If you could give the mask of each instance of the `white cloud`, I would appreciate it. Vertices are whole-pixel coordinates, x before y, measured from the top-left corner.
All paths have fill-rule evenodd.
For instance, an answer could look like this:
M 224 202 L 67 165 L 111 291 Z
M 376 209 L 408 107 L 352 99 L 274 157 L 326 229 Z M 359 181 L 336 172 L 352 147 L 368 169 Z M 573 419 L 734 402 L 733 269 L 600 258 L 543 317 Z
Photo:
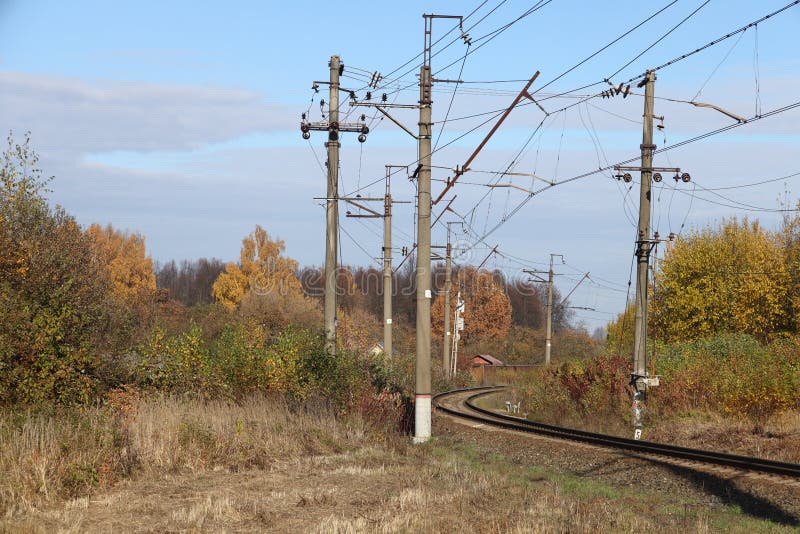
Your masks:
M 138 82 L 100 81 L 92 82 L 76 79 L 6 71 L 0 73 L 0 107 L 3 111 L 3 128 L 18 131 L 31 130 L 39 147 L 70 153 L 122 150 L 146 151 L 165 150 L 187 150 L 257 132 L 272 131 L 297 126 L 293 111 L 263 100 L 258 93 L 241 89 L 153 84 Z

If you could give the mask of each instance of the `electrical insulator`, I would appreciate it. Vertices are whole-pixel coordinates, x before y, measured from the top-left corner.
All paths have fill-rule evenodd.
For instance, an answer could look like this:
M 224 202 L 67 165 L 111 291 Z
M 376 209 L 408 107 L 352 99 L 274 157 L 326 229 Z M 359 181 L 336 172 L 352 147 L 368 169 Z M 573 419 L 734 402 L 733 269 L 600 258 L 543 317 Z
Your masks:
M 363 124 L 361 129 L 361 133 L 366 135 L 367 134 L 370 132 L 369 127 L 365 124 Z
M 371 91 L 367 91 L 366 94 L 366 100 L 371 100 L 372 96 L 372 95 Z
M 307 140 L 310 139 L 310 132 L 306 131 L 305 130 L 302 134 L 303 139 Z
M 363 123 L 366 119 L 366 115 L 364 114 L 362 114 L 360 118 L 360 119 Z
M 624 182 L 628 183 L 632 181 L 632 175 L 629 173 L 625 173 L 623 176 L 623 178 Z
M 680 175 L 677 173 L 676 173 L 673 178 L 674 179 L 676 183 L 680 180 Z
M 657 242 L 659 240 L 660 236 L 659 232 L 656 231 L 654 234 L 654 238 Z
M 367 137 L 363 133 L 358 136 L 358 140 L 360 143 L 364 143 L 366 141 Z
M 658 172 L 653 175 L 653 181 L 656 182 L 661 182 L 662 180 L 662 175 Z
M 385 93 L 383 93 L 381 97 L 382 102 L 387 102 L 388 98 L 387 94 Z
M 669 241 L 674 241 L 675 237 L 675 233 L 674 232 L 670 232 L 669 237 L 668 235 Z
M 689 173 L 683 173 L 681 176 L 681 180 L 685 183 L 686 183 L 690 182 L 691 178 Z
M 301 123 L 301 131 L 304 133 L 306 133 L 310 131 L 310 128 L 308 124 L 306 123 Z
M 351 100 L 354 101 L 356 101 L 357 100 L 356 95 L 357 94 L 353 91 L 350 91 L 349 95 Z

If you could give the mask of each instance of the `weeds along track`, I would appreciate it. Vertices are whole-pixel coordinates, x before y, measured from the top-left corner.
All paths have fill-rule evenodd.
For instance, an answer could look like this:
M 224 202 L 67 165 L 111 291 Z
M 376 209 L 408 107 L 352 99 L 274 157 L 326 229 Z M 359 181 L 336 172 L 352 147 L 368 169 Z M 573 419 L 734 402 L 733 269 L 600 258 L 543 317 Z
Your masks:
M 510 430 L 576 442 L 607 450 L 615 450 L 641 458 L 674 463 L 703 470 L 723 471 L 729 474 L 764 479 L 800 487 L 800 465 L 789 463 L 678 446 L 619 437 L 529 421 L 523 418 L 479 407 L 475 402 L 480 398 L 495 395 L 506 390 L 506 385 L 456 390 L 440 393 L 434 397 L 434 405 L 437 410 L 455 417 Z

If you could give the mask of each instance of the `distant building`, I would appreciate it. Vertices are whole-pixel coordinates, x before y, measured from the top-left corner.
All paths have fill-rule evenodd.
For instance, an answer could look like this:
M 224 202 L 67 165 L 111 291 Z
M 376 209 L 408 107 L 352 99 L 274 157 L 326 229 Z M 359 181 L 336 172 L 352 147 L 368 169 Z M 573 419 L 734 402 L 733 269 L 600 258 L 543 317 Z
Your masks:
M 502 361 L 488 354 L 474 356 L 471 360 L 471 372 L 476 381 L 480 383 L 483 381 L 486 366 L 487 367 L 503 366 L 505 364 Z
M 473 367 L 477 366 L 486 365 L 505 365 L 502 361 L 488 354 L 482 355 L 477 355 L 472 358 L 471 362 Z

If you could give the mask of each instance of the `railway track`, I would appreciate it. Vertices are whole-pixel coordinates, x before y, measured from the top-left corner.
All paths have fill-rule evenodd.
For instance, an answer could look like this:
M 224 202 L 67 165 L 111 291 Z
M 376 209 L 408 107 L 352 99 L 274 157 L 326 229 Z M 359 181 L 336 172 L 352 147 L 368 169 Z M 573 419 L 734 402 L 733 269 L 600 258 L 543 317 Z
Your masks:
M 529 421 L 518 417 L 478 407 L 476 401 L 483 397 L 494 395 L 507 388 L 503 386 L 487 387 L 448 391 L 435 396 L 433 400 L 437 410 L 455 417 L 516 431 L 540 435 L 562 440 L 568 440 L 606 449 L 614 449 L 647 457 L 656 457 L 674 462 L 687 463 L 697 466 L 711 466 L 735 471 L 736 475 L 765 475 L 758 478 L 767 478 L 800 487 L 800 465 L 758 458 L 683 447 L 601 434 Z

